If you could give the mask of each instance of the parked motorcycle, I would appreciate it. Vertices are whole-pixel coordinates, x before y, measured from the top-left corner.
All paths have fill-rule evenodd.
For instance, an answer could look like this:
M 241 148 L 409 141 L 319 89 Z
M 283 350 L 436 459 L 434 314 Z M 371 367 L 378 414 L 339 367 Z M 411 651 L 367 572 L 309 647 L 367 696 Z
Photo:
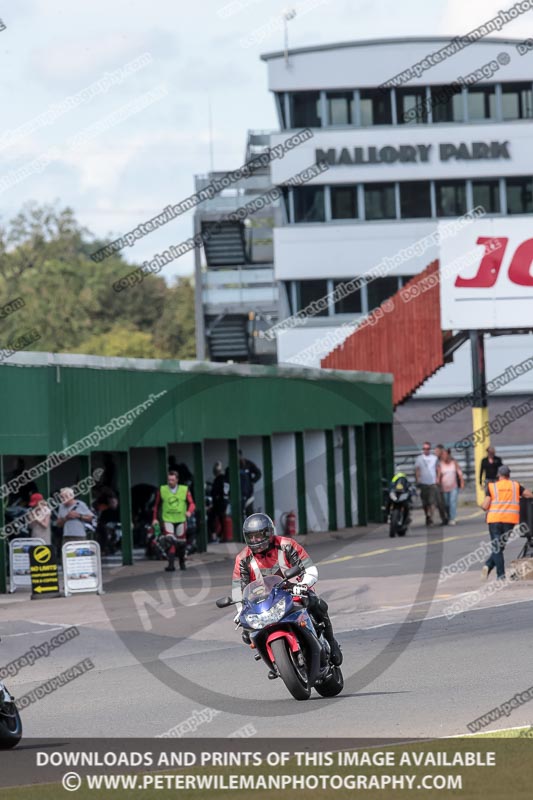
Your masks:
M 330 664 L 330 646 L 323 634 L 323 625 L 313 620 L 307 610 L 308 599 L 302 586 L 288 584 L 288 580 L 301 573 L 301 567 L 296 566 L 287 571 L 285 578 L 278 576 L 266 576 L 251 583 L 244 589 L 239 624 L 248 632 L 252 648 L 257 651 L 255 659 L 264 661 L 269 670 L 268 679 L 281 678 L 291 695 L 297 700 L 308 700 L 313 687 L 323 697 L 337 696 L 345 686 L 341 669 Z M 218 607 L 223 608 L 236 603 L 229 596 L 215 601 Z
M 166 553 L 159 542 L 160 537 L 161 535 L 159 531 L 157 533 L 154 529 L 154 526 L 149 526 L 146 538 L 145 554 L 147 559 L 166 560 Z
M 27 522 L 28 507 L 23 505 L 21 500 L 19 500 L 5 508 L 5 521 L 6 525 L 15 523 L 17 528 L 16 538 L 26 538 L 31 536 L 31 531 Z
M 16 707 L 14 698 L 9 692 L 2 681 L 0 679 L 0 749 L 9 749 L 15 747 L 19 742 L 22 736 L 22 725 L 19 713 Z
M 157 492 L 157 487 L 150 484 L 136 484 L 131 491 L 131 500 L 134 547 L 140 548 L 145 546 L 148 558 L 149 538 L 151 530 L 153 515 L 153 508 Z
M 114 555 L 122 546 L 122 528 L 120 522 L 109 521 L 104 524 L 103 529 L 105 548 L 104 552 L 109 555 Z

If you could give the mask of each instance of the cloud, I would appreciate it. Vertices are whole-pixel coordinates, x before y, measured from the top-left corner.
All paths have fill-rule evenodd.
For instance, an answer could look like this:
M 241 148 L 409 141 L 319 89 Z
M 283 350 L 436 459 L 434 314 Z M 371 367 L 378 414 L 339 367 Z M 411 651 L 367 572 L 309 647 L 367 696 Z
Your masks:
M 74 38 L 70 35 L 49 40 L 45 44 L 33 49 L 28 64 L 28 72 L 33 80 L 70 88 L 76 87 L 83 88 L 83 81 L 89 82 L 98 78 L 101 73 L 115 69 L 146 52 L 151 53 L 155 62 L 177 56 L 178 50 L 177 35 L 168 31 L 154 30 L 125 35 L 118 32 L 106 32 Z
M 450 32 L 452 36 L 464 34 L 492 18 L 502 9 L 507 9 L 513 5 L 515 1 L 507 2 L 500 0 L 486 0 L 482 3 L 466 3 L 462 0 L 446 0 L 442 15 L 442 30 Z M 516 38 L 525 38 L 533 32 L 533 14 L 531 11 L 521 15 L 515 20 L 504 26 L 496 36 Z
M 211 58 L 203 58 L 198 55 L 185 61 L 179 70 L 181 90 L 187 92 L 212 91 L 223 88 L 225 92 L 240 91 L 243 86 L 249 86 L 252 82 L 250 66 L 257 68 L 256 64 L 250 65 L 246 63 L 247 59 L 243 56 L 238 62 L 237 58 L 230 60 L 222 50 L 219 57 L 216 53 L 211 52 Z M 216 69 L 213 69 L 213 63 L 216 63 Z

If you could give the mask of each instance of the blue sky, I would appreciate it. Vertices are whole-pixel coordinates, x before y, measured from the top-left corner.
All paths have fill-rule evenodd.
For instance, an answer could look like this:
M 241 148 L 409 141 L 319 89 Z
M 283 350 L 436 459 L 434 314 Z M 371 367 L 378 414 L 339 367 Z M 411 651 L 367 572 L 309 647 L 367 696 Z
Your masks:
M 243 163 L 247 130 L 276 128 L 273 100 L 267 89 L 267 69 L 259 54 L 283 48 L 283 35 L 277 24 L 284 9 L 296 8 L 299 12 L 290 23 L 290 46 L 389 36 L 462 34 L 514 3 L 510 0 L 431 0 L 321 0 L 199 0 L 195 3 L 147 0 L 9 0 L 3 3 L 0 16 L 7 29 L 0 32 L 0 41 L 3 132 L 13 130 L 146 52 L 152 56 L 149 64 L 45 126 L 0 147 L 0 186 L 2 177 L 55 148 L 49 165 L 0 193 L 0 214 L 5 224 L 29 200 L 72 206 L 79 221 L 96 235 L 111 239 L 194 192 L 193 174 L 207 172 L 210 166 L 208 111 L 209 100 L 212 108 L 214 169 L 234 169 Z M 192 211 L 141 240 L 125 252 L 128 260 L 138 263 L 192 235 Z M 154 91 L 164 96 L 99 134 L 74 151 L 67 141 L 121 108 Z M 520 37 L 533 36 L 533 12 L 529 12 L 504 30 L 505 35 Z M 165 277 L 193 272 L 193 254 L 187 254 L 164 270 Z

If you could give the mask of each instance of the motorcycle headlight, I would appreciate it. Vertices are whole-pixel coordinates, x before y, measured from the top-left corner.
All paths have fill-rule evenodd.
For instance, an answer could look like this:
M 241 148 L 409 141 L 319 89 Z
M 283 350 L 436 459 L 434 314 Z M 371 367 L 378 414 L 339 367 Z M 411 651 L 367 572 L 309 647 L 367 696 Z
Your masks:
M 399 501 L 403 501 L 407 500 L 407 499 L 409 495 L 407 492 L 405 492 L 401 494 L 399 498 Z
M 395 491 L 390 491 L 389 494 L 390 499 L 391 499 L 394 501 L 398 500 L 397 499 L 397 495 Z
M 247 625 L 254 629 L 260 629 L 269 624 L 275 623 L 282 619 L 286 612 L 287 603 L 285 598 L 282 598 L 268 610 L 258 614 L 250 613 L 245 613 L 244 618 Z

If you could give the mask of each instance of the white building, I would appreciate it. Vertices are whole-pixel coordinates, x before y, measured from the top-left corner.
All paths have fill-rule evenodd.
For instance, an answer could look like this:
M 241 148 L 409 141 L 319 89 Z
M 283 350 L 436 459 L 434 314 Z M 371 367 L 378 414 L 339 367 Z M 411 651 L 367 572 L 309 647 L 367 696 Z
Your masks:
M 419 78 L 399 74 L 450 43 L 445 36 L 351 42 L 304 48 L 263 55 L 268 67 L 269 89 L 274 93 L 281 130 L 271 136 L 271 147 L 282 142 L 294 131 L 310 127 L 315 136 L 271 163 L 272 184 L 280 186 L 318 160 L 326 160 L 330 168 L 306 184 L 285 189 L 282 225 L 274 230 L 274 265 L 280 292 L 279 320 L 288 317 L 332 291 L 337 284 L 356 277 L 436 230 L 439 220 L 454 218 L 481 204 L 489 215 L 502 217 L 502 236 L 507 215 L 533 215 L 533 54 L 518 40 L 488 37 L 466 46 L 428 69 L 417 67 Z M 422 270 L 439 255 L 436 247 L 410 259 L 309 319 L 306 323 L 278 334 L 278 362 L 288 362 L 330 331 L 371 311 L 396 292 L 406 279 Z M 471 389 L 470 351 L 467 345 L 456 353 L 454 363 L 443 368 L 417 392 L 417 398 L 463 394 Z M 533 353 L 531 336 L 490 337 L 486 343 L 488 379 Z M 507 392 L 533 391 L 533 373 L 514 380 Z M 318 354 L 310 367 L 321 363 Z

